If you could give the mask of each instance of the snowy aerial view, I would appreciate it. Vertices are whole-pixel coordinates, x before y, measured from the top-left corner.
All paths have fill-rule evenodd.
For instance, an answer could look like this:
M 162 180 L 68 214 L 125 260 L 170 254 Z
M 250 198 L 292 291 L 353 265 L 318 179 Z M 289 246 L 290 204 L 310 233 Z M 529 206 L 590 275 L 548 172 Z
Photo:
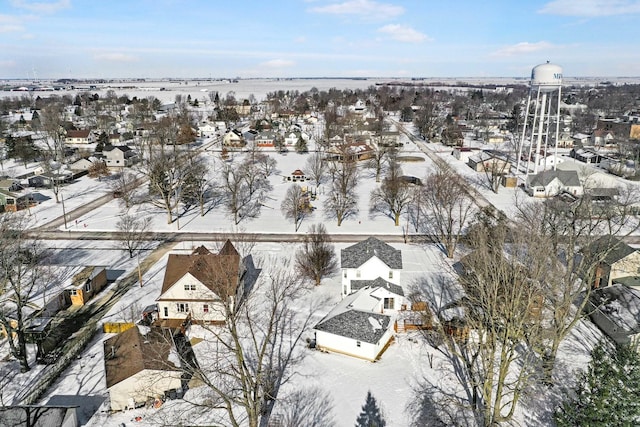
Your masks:
M 0 266 L 0 427 L 111 426 L 387 427 L 458 426 L 640 426 L 640 129 L 640 67 L 629 40 L 635 35 L 639 2 L 544 0 L 515 5 L 462 1 L 459 7 L 401 0 L 298 0 L 281 4 L 217 4 L 206 2 L 114 2 L 10 0 L 0 8 Z

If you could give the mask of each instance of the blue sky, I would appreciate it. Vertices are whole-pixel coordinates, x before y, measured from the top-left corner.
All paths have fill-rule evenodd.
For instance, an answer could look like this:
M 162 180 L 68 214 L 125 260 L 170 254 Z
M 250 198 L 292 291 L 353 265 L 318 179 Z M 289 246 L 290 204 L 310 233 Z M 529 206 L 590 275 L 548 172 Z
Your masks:
M 459 0 L 454 2 L 429 0 L 276 0 L 270 1 L 194 0 L 0 0 L 0 78 L 36 78 L 199 77 L 339 77 L 356 76 L 379 77 L 527 77 L 533 66 L 549 60 L 562 66 L 565 76 L 640 76 L 640 50 L 637 45 L 639 36 L 640 0 Z

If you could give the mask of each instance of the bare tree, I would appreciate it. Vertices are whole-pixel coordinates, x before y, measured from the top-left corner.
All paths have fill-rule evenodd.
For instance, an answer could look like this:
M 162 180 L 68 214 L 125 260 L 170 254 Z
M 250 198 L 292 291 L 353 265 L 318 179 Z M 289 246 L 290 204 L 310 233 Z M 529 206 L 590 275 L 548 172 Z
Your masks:
M 390 147 L 384 144 L 383 141 L 382 136 L 379 136 L 376 146 L 373 151 L 371 157 L 367 160 L 366 167 L 372 169 L 375 173 L 376 182 L 380 182 L 381 175 L 385 170 L 388 164 L 392 161 L 391 157 L 395 157 L 395 147 Z
M 533 202 L 519 203 L 516 227 L 531 231 L 530 241 L 537 242 L 538 251 L 531 251 L 532 257 L 545 264 L 544 291 L 544 308 L 542 315 L 547 338 L 543 347 L 543 382 L 553 384 L 553 372 L 560 345 L 570 332 L 585 314 L 585 309 L 599 273 L 601 264 L 612 251 L 619 250 L 620 241 L 612 237 L 599 237 L 616 235 L 623 236 L 632 233 L 639 228 L 638 219 L 631 208 L 640 200 L 634 191 L 628 192 L 623 187 L 619 196 L 605 202 L 596 200 L 586 195 L 571 201 L 551 199 L 542 204 Z
M 11 353 L 20 363 L 21 372 L 26 372 L 30 370 L 28 359 L 26 332 L 30 300 L 37 293 L 41 291 L 45 284 L 46 275 L 41 272 L 40 264 L 44 253 L 35 240 L 28 240 L 24 235 L 28 225 L 26 217 L 19 215 L 2 215 L 0 219 L 0 235 L 2 239 L 0 250 L 0 323 L 6 332 Z
M 415 114 L 414 119 L 415 124 L 421 136 L 426 139 L 430 139 L 437 134 L 437 129 L 439 128 L 443 121 L 438 109 L 437 103 L 433 97 L 429 97 L 422 102 L 419 109 Z
M 137 252 L 147 239 L 145 234 L 149 229 L 151 222 L 151 218 L 147 217 L 143 218 L 126 212 L 121 217 L 117 223 L 116 228 L 121 236 L 121 244 L 124 250 L 126 250 L 132 259 Z
M 187 205 L 198 204 L 201 216 L 205 216 L 205 204 L 208 195 L 212 188 L 211 183 L 208 178 L 208 166 L 203 158 L 198 156 L 193 153 L 188 153 L 185 159 L 185 171 L 184 180 L 180 194 L 182 202 Z
M 110 176 L 111 172 L 104 161 L 94 161 L 88 170 L 88 176 L 92 178 L 98 178 L 99 181 L 103 177 Z
M 309 196 L 303 191 L 301 186 L 297 184 L 293 184 L 288 188 L 281 205 L 281 209 L 286 219 L 294 220 L 295 231 L 298 231 L 300 225 L 307 215 L 312 211 L 309 202 Z
M 234 218 L 234 224 L 238 224 L 244 218 L 252 218 L 258 216 L 262 205 L 262 201 L 270 189 L 270 185 L 267 179 L 253 162 L 245 160 L 239 165 L 229 162 L 224 162 L 221 169 L 222 188 L 226 193 L 226 204 L 227 208 Z
M 303 246 L 296 253 L 295 263 L 297 272 L 303 277 L 313 280 L 316 286 L 321 283 L 322 278 L 335 273 L 338 268 L 335 252 L 329 236 L 323 223 L 312 225 L 304 237 Z
M 541 304 L 541 294 L 540 283 L 544 276 L 545 265 L 530 257 L 530 245 L 527 234 L 521 236 L 506 226 L 506 221 L 483 220 L 472 229 L 469 241 L 473 243 L 474 251 L 462 260 L 463 272 L 459 278 L 466 296 L 457 304 L 464 314 L 455 322 L 446 318 L 447 314 L 441 311 L 442 337 L 445 344 L 441 349 L 448 358 L 465 393 L 457 402 L 467 404 L 479 425 L 490 426 L 511 420 L 521 399 L 533 380 L 538 364 L 536 357 L 532 357 L 534 350 L 539 347 L 543 334 L 537 314 Z M 452 324 L 456 324 L 456 332 L 452 334 Z
M 215 349 L 210 355 L 212 359 L 200 361 L 195 376 L 205 384 L 209 392 L 207 407 L 220 410 L 225 414 L 224 424 L 234 426 L 267 427 L 275 407 L 280 398 L 280 388 L 289 381 L 294 373 L 294 368 L 306 354 L 300 345 L 304 332 L 310 323 L 316 307 L 312 304 L 307 310 L 299 308 L 300 299 L 309 291 L 294 273 L 286 260 L 278 259 L 267 262 L 272 266 L 268 272 L 262 271 L 253 288 L 242 304 L 236 306 L 223 289 L 233 289 L 222 282 L 218 293 L 224 306 L 225 320 L 221 326 L 208 328 L 215 337 Z M 238 280 L 230 276 L 228 280 Z M 203 410 L 198 406 L 197 411 Z
M 425 222 L 428 228 L 438 239 L 448 258 L 453 258 L 457 246 L 467 222 L 474 211 L 474 204 L 468 193 L 466 185 L 457 174 L 446 165 L 436 164 L 436 170 L 426 177 L 424 185 L 418 189 L 420 193 L 418 210 L 424 210 Z
M 330 393 L 316 386 L 312 386 L 298 389 L 285 398 L 281 400 L 276 408 L 276 415 L 281 423 L 282 427 L 332 427 L 336 425 L 333 413 L 333 400 Z
M 134 172 L 125 169 L 117 174 L 115 178 L 110 183 L 110 187 L 115 197 L 118 197 L 123 203 L 126 209 L 130 208 L 134 201 L 135 194 L 135 190 L 138 184 L 138 181 Z
M 59 162 L 63 161 L 64 151 L 64 140 L 66 132 L 63 126 L 63 117 L 62 119 L 63 108 L 60 103 L 51 102 L 44 108 L 40 112 L 40 122 L 43 130 L 53 143 L 51 146 L 46 138 L 47 146 L 52 158 Z
M 370 212 L 378 212 L 390 216 L 394 221 L 396 226 L 400 226 L 400 219 L 401 215 L 407 208 L 412 200 L 412 193 L 408 183 L 403 178 L 400 166 L 397 162 L 392 162 L 383 181 L 380 186 L 371 192 L 371 197 Z
M 262 174 L 266 177 L 268 177 L 275 173 L 277 169 L 277 161 L 273 158 L 267 154 L 263 153 L 258 153 L 255 157 L 255 161 L 259 168 Z
M 183 160 L 178 156 L 175 151 L 170 154 L 163 151 L 153 152 L 148 161 L 145 173 L 149 179 L 150 201 L 153 205 L 163 208 L 167 214 L 167 224 L 173 223 L 173 211 L 179 206 L 181 190 L 185 175 L 185 169 Z
M 510 171 L 510 164 L 506 156 L 498 155 L 493 149 L 491 152 L 487 151 L 480 153 L 480 156 L 483 156 L 482 161 L 482 171 L 485 176 L 490 189 L 495 193 L 498 193 L 504 176 Z
M 355 160 L 346 159 L 341 162 L 332 162 L 329 167 L 332 182 L 330 191 L 325 206 L 327 216 L 337 219 L 337 225 L 341 226 L 343 220 L 358 213 L 358 205 L 357 207 L 358 196 L 356 190 L 358 179 L 358 172 Z
M 327 164 L 323 159 L 321 153 L 315 152 L 309 155 L 305 164 L 304 171 L 305 175 L 309 177 L 315 185 L 316 190 L 323 181 L 327 171 Z

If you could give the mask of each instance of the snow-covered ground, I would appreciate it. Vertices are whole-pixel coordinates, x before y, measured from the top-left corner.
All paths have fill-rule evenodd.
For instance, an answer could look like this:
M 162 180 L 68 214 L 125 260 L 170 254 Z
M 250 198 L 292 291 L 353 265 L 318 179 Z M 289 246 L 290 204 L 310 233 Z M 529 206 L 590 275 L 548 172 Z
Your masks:
M 352 359 L 346 356 L 310 351 L 303 364 L 297 368 L 300 382 L 315 384 L 331 392 L 338 426 L 353 425 L 369 389 L 384 409 L 389 426 L 406 426 L 411 419 L 406 407 L 414 398 L 414 387 L 422 378 L 449 383 L 447 362 L 422 339 L 413 339 L 411 335 L 400 335 L 379 362 L 371 363 Z M 179 220 L 167 225 L 165 212 L 148 204 L 134 206 L 130 209 L 139 217 L 151 217 L 151 231 L 229 232 L 242 231 L 250 233 L 296 233 L 292 222 L 285 219 L 279 206 L 290 183 L 283 178 L 304 165 L 308 156 L 290 152 L 285 155 L 270 153 L 277 161 L 279 172 L 270 178 L 273 189 L 265 200 L 259 216 L 254 219 L 244 219 L 236 226 L 223 206 L 212 207 L 203 218 L 196 207 L 182 214 Z M 111 335 L 99 332 L 77 360 L 43 396 L 40 403 L 77 403 L 81 405 L 81 420 L 93 426 L 128 424 L 139 415 L 143 419 L 135 425 L 153 425 L 144 421 L 153 418 L 154 409 L 139 409 L 110 416 L 103 412 L 106 396 L 102 342 Z M 304 234 L 311 223 L 323 222 L 330 233 L 377 234 L 402 234 L 407 226 L 405 217 L 400 227 L 396 227 L 390 217 L 369 214 L 369 193 L 377 185 L 369 170 L 363 170 L 358 187 L 360 212 L 338 227 L 335 220 L 327 218 L 323 203 L 326 197 L 324 185 L 319 188 L 314 213 L 305 219 L 297 234 Z M 78 265 L 95 264 L 108 265 L 122 277 L 136 268 L 137 263 L 118 247 L 117 242 L 69 241 L 43 241 L 44 246 L 58 249 L 58 265 Z M 402 251 L 404 260 L 403 283 L 406 293 L 411 285 L 428 286 L 435 300 L 445 298 L 436 275 L 449 271 L 450 265 L 435 246 L 394 244 Z M 134 287 L 116 304 L 102 321 L 129 321 L 159 296 L 166 260 L 166 255 L 143 276 L 143 287 Z M 569 384 L 574 370 L 585 365 L 592 345 L 602 335 L 589 322 L 580 323 L 562 347 L 559 359 L 560 371 Z M 67 224 L 70 233 L 92 230 L 112 232 L 124 211 L 119 200 L 115 199 Z M 109 179 L 97 180 L 85 177 L 63 188 L 64 210 L 69 212 L 109 192 Z M 538 425 L 540 419 L 547 419 L 557 396 L 543 390 L 540 395 L 530 397 L 516 415 L 518 425 Z M 51 190 L 37 190 L 41 203 L 28 212 L 34 225 L 43 225 L 63 214 L 63 203 L 56 203 Z M 423 178 L 433 166 L 432 161 L 404 137 L 403 154 L 420 157 L 425 161 L 401 163 L 404 174 Z M 508 214 L 513 210 L 515 197 L 526 197 L 522 190 L 503 188 L 496 194 L 479 184 L 478 190 L 494 205 Z M 44 367 L 33 364 L 34 368 L 29 374 L 19 374 L 1 384 L 1 398 L 11 397 L 37 379 Z M 472 183 L 485 178 L 450 155 L 451 149 L 430 143 L 427 148 L 436 152 Z M 313 292 L 330 297 L 331 304 L 337 302 L 340 294 L 340 277 L 334 275 Z M 291 254 L 294 248 L 293 244 L 259 243 L 255 248 L 256 255 Z M 193 93 L 200 97 L 208 96 L 203 90 L 234 90 L 234 83 L 218 83 L 209 87 L 193 87 Z M 156 91 L 151 87 L 137 96 L 161 95 L 163 101 L 172 101 L 177 92 L 186 96 L 186 91 Z M 24 172 L 22 165 L 5 162 L 4 173 L 14 176 Z M 174 251 L 189 252 L 199 242 L 186 242 L 175 245 Z M 0 362 L 0 374 L 15 370 L 14 362 Z M 236 86 L 236 96 L 243 97 L 256 92 L 256 88 L 240 89 Z M 6 341 L 0 348 L 1 357 L 7 354 Z M 428 355 L 433 355 L 433 368 L 429 368 Z M 211 160 L 217 158 L 216 151 L 208 151 Z M 282 87 L 294 88 L 287 80 Z M 362 81 L 363 88 L 373 83 Z M 278 90 L 272 84 L 267 91 Z M 328 80 L 327 87 L 337 87 Z M 346 245 L 336 244 L 337 251 Z
M 409 425 L 412 412 L 406 408 L 415 398 L 415 388 L 425 379 L 444 388 L 457 389 L 448 361 L 419 335 L 399 334 L 380 360 L 375 363 L 358 360 L 347 356 L 310 350 L 302 363 L 295 368 L 296 375 L 290 389 L 306 386 L 312 384 L 330 392 L 334 405 L 333 410 L 338 427 L 352 425 L 362 406 L 367 391 L 371 391 L 382 407 L 389 427 Z M 170 411 L 175 416 L 175 403 L 165 404 L 161 409 L 143 408 L 112 414 L 106 412 L 108 403 L 104 372 L 103 341 L 112 335 L 98 332 L 94 339 L 76 361 L 47 392 L 40 402 L 62 402 L 81 405 L 81 419 L 91 426 L 127 424 L 137 417 L 142 418 L 134 424 L 144 426 L 153 426 Z M 441 297 L 446 300 L 439 277 L 450 269 L 449 261 L 432 245 L 394 244 L 402 251 L 404 267 L 403 276 L 406 292 L 413 285 L 418 284 L 423 288 L 430 287 L 435 301 Z M 130 313 L 152 303 L 160 293 L 167 257 L 165 256 L 143 276 L 144 287 L 133 287 L 105 317 L 104 321 L 130 321 Z M 572 383 L 573 371 L 587 363 L 590 349 L 601 336 L 600 332 L 588 322 L 581 322 L 562 346 L 558 363 L 559 371 L 565 379 L 564 384 Z M 558 397 L 557 392 L 544 389 L 539 393 L 548 393 L 544 397 L 539 394 L 527 399 L 515 416 L 519 425 L 537 425 L 535 421 L 548 418 Z M 320 298 L 329 297 L 326 306 L 316 317 L 321 318 L 340 298 L 340 276 L 336 275 L 323 281 L 322 285 L 313 289 L 314 296 Z M 258 259 L 284 255 L 294 251 L 294 244 L 258 243 L 252 252 Z M 174 252 L 185 253 L 204 242 L 177 243 Z M 210 339 L 197 344 L 196 352 L 207 352 L 206 347 L 214 342 Z M 336 244 L 337 251 L 348 245 Z M 307 337 L 312 337 L 312 332 L 308 331 Z M 199 393 L 196 388 L 189 393 Z M 433 357 L 430 368 L 429 357 Z

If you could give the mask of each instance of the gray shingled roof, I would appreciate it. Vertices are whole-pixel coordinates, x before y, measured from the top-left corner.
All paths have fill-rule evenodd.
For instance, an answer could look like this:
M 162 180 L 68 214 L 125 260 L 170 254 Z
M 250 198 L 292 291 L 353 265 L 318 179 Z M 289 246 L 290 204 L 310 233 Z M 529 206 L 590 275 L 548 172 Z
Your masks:
M 590 310 L 590 316 L 594 322 L 603 332 L 617 343 L 625 343 L 630 341 L 631 336 L 640 332 L 640 292 L 622 285 L 613 285 L 594 290 L 590 297 L 591 308 Z
M 377 344 L 387 330 L 391 320 L 390 316 L 376 313 L 367 312 L 356 310 L 348 310 L 329 318 L 325 318 L 316 325 L 314 329 L 345 337 L 373 344 Z M 380 327 L 376 328 L 373 323 L 379 323 Z
M 570 170 L 565 171 L 561 170 L 549 170 L 533 175 L 529 175 L 529 186 L 546 186 L 550 183 L 556 178 L 565 186 L 581 186 L 578 174 L 576 171 Z
M 374 237 L 369 237 L 368 239 L 341 250 L 341 268 L 357 268 L 374 256 L 378 258 L 392 269 L 402 269 L 402 260 L 401 251 L 396 249 L 389 245 Z
M 372 280 L 351 280 L 351 288 L 352 292 L 359 290 L 368 286 L 372 288 L 380 287 L 386 289 L 394 294 L 404 296 L 404 292 L 402 287 L 398 285 L 389 282 L 380 277 L 376 279 Z
M 622 259 L 635 252 L 636 250 L 616 237 L 614 236 L 608 235 L 600 238 L 588 245 L 583 251 L 584 254 L 591 257 L 596 260 L 600 260 L 606 264 L 610 265 Z

